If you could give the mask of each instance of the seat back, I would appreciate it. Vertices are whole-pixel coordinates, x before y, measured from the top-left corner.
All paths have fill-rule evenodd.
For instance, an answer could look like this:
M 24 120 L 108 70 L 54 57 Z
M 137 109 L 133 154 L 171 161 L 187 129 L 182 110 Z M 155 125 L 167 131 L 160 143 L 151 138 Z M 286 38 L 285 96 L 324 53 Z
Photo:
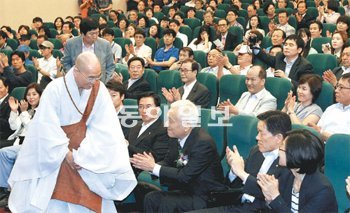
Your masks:
M 220 102 L 230 99 L 231 103 L 236 104 L 239 99 L 241 96 L 243 92 L 247 91 L 247 89 L 245 83 L 245 76 L 241 75 L 225 75 L 220 79 L 219 84 L 219 92 Z
M 17 87 L 15 88 L 11 91 L 10 97 L 11 96 L 15 98 L 15 99 L 20 100 L 24 99 L 26 87 Z
M 25 65 L 26 69 L 32 73 L 32 82 L 37 82 L 38 78 L 38 72 L 37 70 L 34 66 L 30 65 Z
M 239 27 L 235 26 L 231 26 L 230 28 L 229 26 L 229 32 L 230 32 L 234 35 L 236 36 L 238 44 L 239 42 L 240 44 L 243 40 L 243 30 Z
M 38 50 L 39 49 L 37 44 L 37 40 L 35 39 L 31 39 L 29 46 L 31 49 Z
M 314 73 L 319 75 L 322 76 L 324 71 L 329 70 L 327 69 L 333 70 L 336 66 L 337 68 L 338 64 L 336 56 L 329 54 L 317 53 L 319 54 L 312 54 L 307 56 L 307 60 L 312 64 Z
M 197 76 L 197 78 L 198 82 L 199 82 L 207 87 L 210 92 L 210 102 L 209 107 L 212 106 L 216 106 L 218 97 L 218 82 L 217 77 L 210 73 L 203 73 L 199 72 Z
M 17 48 L 18 48 L 19 44 L 17 41 L 17 40 L 9 38 L 7 40 L 7 45 L 11 47 L 14 52 Z
M 292 128 L 293 130 L 298 129 L 303 129 L 307 130 L 311 132 L 315 135 L 319 137 L 320 137 L 320 133 L 316 131 L 316 130 L 308 126 L 301 124 L 292 124 Z
M 179 30 L 179 31 L 187 36 L 188 40 L 188 44 L 192 41 L 193 37 L 192 36 L 192 29 L 188 26 L 181 26 Z
M 115 38 L 122 37 L 122 33 L 119 27 L 112 27 L 111 30 L 112 28 L 114 32 L 114 36 Z
M 202 68 L 207 67 L 207 60 L 206 53 L 202 51 L 193 51 L 194 53 L 194 60 L 200 64 Z
M 158 76 L 157 71 L 156 73 L 153 69 L 147 68 L 146 68 L 143 75 L 144 79 L 147 80 L 150 85 L 151 90 L 156 93 L 157 91 L 157 80 Z
M 154 58 L 154 56 L 157 50 L 157 44 L 155 39 L 151 37 L 146 37 L 144 44 L 148 46 L 152 49 L 152 58 Z
M 322 44 L 331 43 L 331 38 L 327 37 L 318 37 L 320 38 L 315 38 L 312 40 L 311 47 L 313 47 L 318 53 L 322 53 L 323 52 L 322 49 Z
M 178 71 L 170 70 L 162 70 L 158 75 L 157 88 L 157 92 L 161 98 L 162 103 L 166 103 L 167 102 L 163 95 L 161 90 L 163 87 L 167 89 L 174 88 L 172 87 L 178 88 L 182 86 L 183 84 L 181 80 L 180 74 Z
M 277 100 L 277 109 L 281 110 L 283 107 L 289 91 L 292 89 L 292 85 L 290 81 L 286 79 L 282 78 L 268 77 L 266 80 L 265 87 Z
M 323 23 L 322 36 L 323 37 L 327 37 L 327 31 L 330 31 L 328 32 L 333 33 L 336 29 L 336 25 L 334 24 L 327 23 Z
M 125 46 L 126 44 L 130 45 L 131 44 L 131 40 L 127 38 L 117 37 L 119 38 L 114 38 L 114 42 L 120 45 L 122 49 L 122 57 L 125 57 L 126 53 Z
M 57 58 L 57 56 L 60 60 L 63 56 L 63 54 L 60 50 L 54 49 L 53 49 L 52 54 L 54 58 Z
M 59 49 L 63 48 L 63 44 L 62 43 L 59 39 L 53 38 L 49 38 L 48 40 L 54 45 L 54 49 Z
M 343 212 L 350 207 L 349 202 L 348 196 L 347 196 L 345 179 L 350 175 L 350 135 L 342 134 L 333 134 L 327 141 L 325 147 L 325 174 L 328 178 L 332 184 L 335 191 L 337 201 L 338 205 L 338 212 Z
M 199 19 L 197 18 L 185 18 L 184 20 L 184 24 L 188 25 L 191 29 L 195 29 L 196 27 L 201 26 L 201 23 Z
M 328 107 L 334 103 L 334 88 L 330 83 L 323 81 L 322 84 L 322 90 L 315 102 L 318 106 L 320 106 L 323 111 L 325 111 L 327 107 Z
M 223 51 L 223 54 L 227 55 L 228 58 L 231 64 L 237 64 L 237 58 L 235 54 L 231 51 Z

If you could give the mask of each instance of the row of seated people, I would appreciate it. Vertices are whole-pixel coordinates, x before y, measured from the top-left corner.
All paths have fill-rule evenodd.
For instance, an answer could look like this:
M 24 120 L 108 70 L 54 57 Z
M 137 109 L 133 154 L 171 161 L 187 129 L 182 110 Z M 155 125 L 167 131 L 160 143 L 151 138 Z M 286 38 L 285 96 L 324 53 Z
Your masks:
M 207 211 L 225 210 L 229 212 L 236 208 L 243 208 L 243 211 L 264 207 L 266 199 L 271 207 L 277 211 L 285 209 L 315 209 L 331 211 L 337 210 L 337 205 L 331 185 L 318 170 L 319 163 L 323 160 L 323 144 L 320 139 L 306 131 L 298 131 L 286 134 L 287 140 L 281 131 L 289 131 L 293 112 L 289 115 L 276 111 L 269 111 L 259 115 L 258 132 L 258 146 L 253 148 L 245 167 L 241 157 L 236 147 L 226 152 L 228 161 L 231 167 L 230 181 L 234 180 L 233 185 L 241 186 L 241 180 L 244 184 L 243 207 L 233 206 L 221 207 Z M 216 149 L 207 150 L 196 141 L 198 140 L 202 143 L 207 142 L 209 136 L 202 130 L 184 125 L 188 120 L 180 116 L 181 120 L 177 120 L 183 109 L 190 106 L 191 113 L 186 112 L 186 116 L 195 115 L 197 110 L 192 103 L 188 102 L 174 104 L 168 114 L 169 124 L 168 131 L 158 116 L 160 104 L 159 96 L 149 93 L 138 98 L 138 107 L 142 121 L 139 122 L 126 133 L 129 144 L 129 150 L 136 173 L 138 169 L 150 171 L 161 178 L 170 179 L 170 185 L 175 184 L 179 187 L 188 185 L 181 179 L 186 178 L 186 171 L 190 172 L 196 161 L 205 157 L 206 161 L 216 172 L 207 169 L 190 177 L 194 180 L 188 181 L 195 185 L 187 189 L 187 193 L 179 192 L 171 195 L 166 193 L 152 192 L 145 197 L 145 211 L 171 211 L 175 209 L 186 211 L 206 207 L 206 194 L 211 191 L 225 189 L 220 183 L 223 176 L 218 159 Z M 310 148 L 318 153 L 313 166 L 309 167 L 309 157 L 303 160 L 297 159 L 300 164 L 290 167 L 291 158 L 287 157 L 283 159 L 283 153 L 293 153 L 293 148 L 288 147 L 288 137 L 295 137 L 292 143 L 301 142 L 294 145 L 296 153 L 301 152 L 299 148 L 309 144 L 316 143 Z M 185 173 L 181 176 L 176 177 L 166 173 L 167 166 L 173 167 L 178 155 L 177 145 L 172 148 L 172 156 L 166 155 L 169 148 L 164 143 L 174 144 L 174 140 L 168 137 L 182 138 L 182 134 L 189 135 L 179 144 L 183 146 L 184 159 L 180 159 L 176 166 L 177 171 Z M 108 82 L 106 86 L 109 90 L 117 113 L 120 113 L 125 89 L 120 83 Z M 1 170 L 4 178 L 2 186 L 7 186 L 6 182 L 11 170 L 16 153 L 20 147 L 16 146 L 3 149 L 1 157 L 12 162 Z M 27 89 L 26 98 L 34 109 L 39 104 L 40 90 L 32 85 Z M 272 176 L 266 176 L 261 173 L 280 175 L 278 179 L 294 188 L 295 194 L 291 196 L 291 190 L 287 191 L 276 185 L 272 187 L 268 185 L 276 181 Z M 278 162 L 278 149 L 281 149 L 279 164 L 291 168 L 299 168 L 300 172 L 284 170 L 287 173 L 278 173 L 284 171 L 271 170 Z M 160 173 L 155 172 L 154 168 L 148 169 L 141 163 L 154 158 L 154 162 L 159 162 L 160 168 Z M 299 191 L 312 201 L 306 202 L 299 198 L 293 205 L 290 201 L 290 196 L 298 197 Z M 305 187 L 301 187 L 302 181 L 311 182 L 307 186 L 321 190 L 328 188 L 323 194 Z M 18 103 L 11 97 L 10 103 L 13 113 L 17 115 Z M 341 79 L 340 83 L 349 86 L 349 75 Z M 257 183 L 261 188 L 263 194 L 255 194 Z M 23 111 L 21 114 L 26 112 L 24 100 L 20 105 Z M 153 153 L 151 155 L 143 156 L 144 151 Z M 312 141 L 304 141 L 306 138 L 313 138 Z M 313 199 L 319 199 L 323 202 L 314 202 Z M 317 182 L 318 178 L 322 179 L 321 183 Z M 170 196 L 170 200 L 162 196 Z M 213 183 L 212 177 L 218 182 Z M 186 153 L 189 158 L 186 163 Z M 264 155 L 266 160 L 260 157 Z M 209 180 L 212 184 L 207 185 Z

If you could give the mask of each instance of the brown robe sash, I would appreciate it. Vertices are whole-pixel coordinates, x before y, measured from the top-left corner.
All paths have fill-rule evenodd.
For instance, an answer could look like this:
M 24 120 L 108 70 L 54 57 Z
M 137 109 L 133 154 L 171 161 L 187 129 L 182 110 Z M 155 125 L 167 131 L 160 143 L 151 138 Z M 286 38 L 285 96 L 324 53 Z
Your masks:
M 95 212 L 100 213 L 102 208 L 102 198 L 98 195 L 90 190 L 81 177 L 76 169 L 72 169 L 66 160 L 63 161 L 61 165 L 56 184 L 52 197 L 52 199 L 55 199 L 83 206 Z M 99 90 L 100 82 L 96 81 L 92 88 L 91 94 L 90 94 L 87 105 L 84 112 L 81 120 L 77 123 L 65 126 L 62 126 L 62 128 L 70 140 L 68 148 L 71 152 L 73 148 L 74 149 L 78 149 L 82 141 L 85 137 L 87 128 L 86 123 L 92 110 Z M 68 87 L 67 89 L 69 94 Z

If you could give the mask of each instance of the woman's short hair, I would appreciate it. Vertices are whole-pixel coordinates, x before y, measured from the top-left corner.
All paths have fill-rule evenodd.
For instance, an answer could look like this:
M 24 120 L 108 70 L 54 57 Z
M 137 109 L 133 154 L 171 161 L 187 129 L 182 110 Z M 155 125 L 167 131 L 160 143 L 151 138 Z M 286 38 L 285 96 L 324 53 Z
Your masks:
M 321 76 L 314 74 L 304 74 L 306 75 L 302 75 L 299 81 L 299 85 L 307 83 L 309 85 L 310 89 L 310 91 L 313 97 L 312 98 L 312 103 L 314 103 L 316 101 L 320 94 L 322 90 L 322 82 L 323 80 Z
M 40 98 L 43 92 L 43 89 L 40 84 L 36 83 L 32 83 L 30 84 L 26 87 L 26 88 L 23 99 L 28 102 L 27 97 L 27 93 L 28 93 L 30 89 L 34 89 L 39 95 Z M 30 107 L 31 109 L 31 106 Z
M 287 133 L 287 136 L 285 140 L 286 164 L 289 169 L 295 169 L 299 168 L 298 173 L 303 174 L 311 174 L 315 172 L 320 167 L 323 162 L 324 156 L 324 144 L 319 137 L 315 135 L 308 130 L 304 129 L 296 129 L 298 130 L 293 130 Z

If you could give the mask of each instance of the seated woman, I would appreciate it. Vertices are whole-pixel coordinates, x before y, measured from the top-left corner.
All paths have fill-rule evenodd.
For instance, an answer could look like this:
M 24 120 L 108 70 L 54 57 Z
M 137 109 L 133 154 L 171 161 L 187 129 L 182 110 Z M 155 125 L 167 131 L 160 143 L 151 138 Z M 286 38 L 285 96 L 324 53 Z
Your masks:
M 292 95 L 292 91 L 289 93 L 282 111 L 287 113 L 290 116 L 292 123 L 301 124 L 306 125 L 310 123 L 317 124 L 322 114 L 322 110 L 315 102 L 321 92 L 322 88 L 322 79 L 320 76 L 313 74 L 306 74 L 308 75 L 303 75 L 300 79 L 297 91 L 298 102 L 296 102 L 296 97 Z
M 252 30 L 258 30 L 263 36 L 264 38 L 265 34 L 265 31 L 261 28 L 263 28 L 261 24 L 260 17 L 259 19 L 258 15 L 254 15 L 250 17 L 249 22 L 249 28 L 246 32 L 245 34 L 245 38 L 248 39 L 249 35 Z
M 22 145 L 26 131 L 30 122 L 35 113 L 35 111 L 39 104 L 40 97 L 43 91 L 39 84 L 35 83 L 31 83 L 31 84 L 27 86 L 24 97 L 24 100 L 17 100 L 13 97 L 9 97 L 9 103 L 11 110 L 9 120 L 10 128 L 16 131 L 7 139 L 10 140 L 17 139 L 15 143 L 17 142 Z
M 312 47 L 311 46 L 311 34 L 308 28 L 302 28 L 297 31 L 297 35 L 304 40 L 304 48 L 301 54 L 302 56 L 306 58 L 308 55 L 313 54 L 317 54 L 318 52 Z
M 203 52 L 207 53 L 211 50 L 212 44 L 212 43 L 213 42 L 209 41 L 210 29 L 209 27 L 204 25 L 200 28 L 198 37 L 193 40 L 192 41 L 188 46 L 189 47 L 194 51 L 197 50 L 203 51 Z
M 148 37 L 154 38 L 156 41 L 157 45 L 159 44 L 160 36 L 160 31 L 159 26 L 158 24 L 155 24 L 151 25 L 151 26 L 148 31 Z
M 324 155 L 324 143 L 316 136 L 307 130 L 295 130 L 288 133 L 279 150 L 279 165 L 287 167 L 291 173 L 285 173 L 277 179 L 273 176 L 265 174 L 258 174 L 257 183 L 261 188 L 267 203 L 273 212 L 337 212 L 338 210 L 334 189 L 328 179 L 319 171 L 319 167 L 323 161 Z
M 341 55 L 343 51 L 343 50 L 347 45 L 348 36 L 347 33 L 343 32 L 336 31 L 332 34 L 331 39 L 331 44 L 326 44 L 322 45 L 322 49 L 323 53 L 327 54 L 331 54 L 336 56 L 338 60 L 339 61 L 340 61 Z

